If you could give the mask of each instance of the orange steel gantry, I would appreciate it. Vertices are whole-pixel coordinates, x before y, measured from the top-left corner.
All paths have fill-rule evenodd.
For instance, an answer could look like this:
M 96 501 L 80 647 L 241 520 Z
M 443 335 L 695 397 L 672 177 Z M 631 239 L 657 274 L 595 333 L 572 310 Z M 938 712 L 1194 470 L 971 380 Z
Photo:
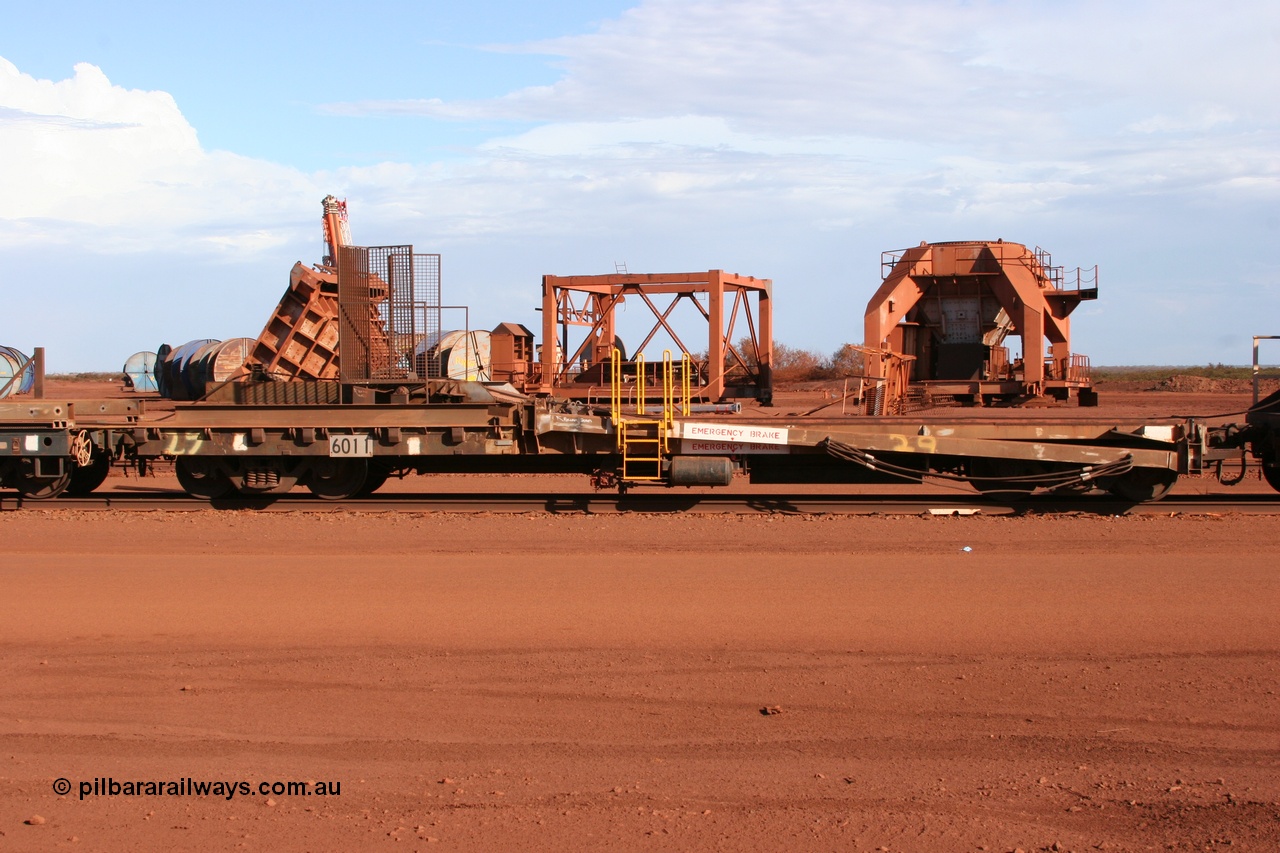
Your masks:
M 1053 396 L 1063 400 L 1078 396 L 1082 406 L 1094 401 L 1087 357 L 1071 353 L 1069 316 L 1082 300 L 1097 299 L 1097 269 L 1075 272 L 1074 287 L 1064 286 L 1062 268 L 1052 266 L 1048 252 L 998 240 L 930 243 L 883 254 L 884 281 L 867 305 L 864 321 L 865 345 L 872 350 L 868 357 L 868 374 L 880 377 L 884 360 L 874 351 L 885 350 L 914 358 L 912 380 L 932 386 L 934 391 L 975 399 Z M 1011 360 L 1003 343 L 1008 334 L 1022 338 L 1023 358 Z
M 612 351 L 619 343 L 616 312 L 628 299 L 645 306 L 653 313 L 654 325 L 630 353 L 638 356 L 663 331 L 682 352 L 706 358 L 698 364 L 697 396 L 713 402 L 736 397 L 771 402 L 772 334 L 772 281 L 712 270 L 706 272 L 567 276 L 543 276 L 542 341 L 539 372 L 529 391 L 560 396 L 587 396 L 588 389 L 608 385 Z M 705 353 L 688 349 L 673 325 L 672 313 L 684 300 L 693 304 L 709 328 Z M 586 339 L 570 351 L 569 326 L 587 327 Z M 735 334 L 748 341 L 747 352 L 739 352 Z M 705 306 L 698 296 L 705 295 Z

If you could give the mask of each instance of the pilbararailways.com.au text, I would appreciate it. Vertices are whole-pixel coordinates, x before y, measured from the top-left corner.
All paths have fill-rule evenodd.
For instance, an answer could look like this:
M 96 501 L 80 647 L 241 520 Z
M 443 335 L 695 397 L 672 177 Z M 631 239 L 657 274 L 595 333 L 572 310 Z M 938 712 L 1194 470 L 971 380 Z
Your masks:
M 265 796 L 295 797 L 320 796 L 336 797 L 341 795 L 341 781 L 265 781 L 256 783 L 240 780 L 197 780 L 187 777 L 175 780 L 129 780 L 119 781 L 111 777 L 99 777 L 92 780 L 83 780 L 78 783 L 79 799 L 108 796 L 145 797 L 220 797 L 229 801 L 236 797 Z M 69 779 L 61 778 L 54 782 L 54 791 L 61 794 L 70 793 Z

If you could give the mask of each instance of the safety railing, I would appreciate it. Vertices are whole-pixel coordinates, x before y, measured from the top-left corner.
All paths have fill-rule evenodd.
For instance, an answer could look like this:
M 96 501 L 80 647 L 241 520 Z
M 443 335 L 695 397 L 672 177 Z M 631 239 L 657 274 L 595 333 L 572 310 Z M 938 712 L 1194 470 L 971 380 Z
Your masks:
M 633 362 L 636 368 L 635 391 L 635 418 L 629 418 L 623 411 L 625 391 L 621 351 L 613 348 L 610 361 L 610 405 L 618 449 L 622 457 L 622 479 L 627 480 L 660 480 L 662 458 L 669 450 L 669 440 L 678 406 L 680 414 L 686 416 L 691 413 L 693 363 L 688 353 L 682 353 L 678 381 L 674 357 L 670 350 L 664 350 L 660 370 L 654 378 L 660 395 L 660 411 L 650 414 L 648 403 L 648 373 L 643 355 L 637 355 Z
M 1080 354 L 1070 354 L 1063 358 L 1057 359 L 1051 356 L 1045 356 L 1045 378 L 1049 380 L 1062 380 L 1070 382 L 1088 382 L 1091 376 L 1091 364 L 1088 356 Z
M 622 418 L 621 408 L 622 398 L 622 388 L 621 353 L 616 347 L 611 350 L 611 371 L 610 375 L 611 401 L 611 417 L 615 425 L 615 430 L 617 438 L 617 444 L 620 450 L 623 442 L 623 435 L 620 427 Z
M 646 366 L 645 359 L 642 353 L 637 355 L 634 361 L 636 368 L 636 410 L 639 415 L 647 415 L 646 399 L 647 397 L 646 380 Z
M 692 390 L 695 368 L 692 358 L 689 353 L 683 351 L 681 362 L 681 416 L 688 416 L 691 411 Z
M 665 453 L 667 447 L 666 438 L 673 423 L 674 403 L 674 375 L 672 354 L 670 350 L 664 350 L 662 366 L 662 404 L 661 421 L 662 425 L 660 431 L 662 448 Z
M 1253 336 L 1253 359 L 1252 368 L 1253 390 L 1253 402 L 1256 406 L 1260 399 L 1261 380 L 1266 379 L 1280 379 L 1280 373 L 1263 373 L 1259 355 L 1259 345 L 1261 340 L 1280 340 L 1280 336 Z
M 1088 356 L 1077 354 L 1071 354 L 1068 361 L 1066 380 L 1074 382 L 1087 382 L 1091 377 L 1091 364 Z

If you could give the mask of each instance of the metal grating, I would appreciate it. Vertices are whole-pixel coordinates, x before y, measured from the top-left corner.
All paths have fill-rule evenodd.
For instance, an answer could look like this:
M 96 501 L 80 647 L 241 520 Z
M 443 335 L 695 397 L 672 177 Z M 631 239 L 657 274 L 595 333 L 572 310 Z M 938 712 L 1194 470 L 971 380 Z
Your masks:
M 411 246 L 347 247 L 338 249 L 338 296 L 340 317 L 339 360 L 341 382 L 347 383 L 369 383 L 437 378 L 440 374 L 438 360 L 427 359 L 424 354 L 440 337 L 441 291 L 439 254 L 414 254 Z

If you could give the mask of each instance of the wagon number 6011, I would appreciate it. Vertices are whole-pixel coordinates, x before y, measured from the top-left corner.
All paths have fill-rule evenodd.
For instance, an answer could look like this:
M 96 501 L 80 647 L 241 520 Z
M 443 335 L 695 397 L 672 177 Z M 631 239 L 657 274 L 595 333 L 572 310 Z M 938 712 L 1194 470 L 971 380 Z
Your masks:
M 373 437 L 368 435 L 330 435 L 329 440 L 329 457 L 372 457 L 374 444 Z

